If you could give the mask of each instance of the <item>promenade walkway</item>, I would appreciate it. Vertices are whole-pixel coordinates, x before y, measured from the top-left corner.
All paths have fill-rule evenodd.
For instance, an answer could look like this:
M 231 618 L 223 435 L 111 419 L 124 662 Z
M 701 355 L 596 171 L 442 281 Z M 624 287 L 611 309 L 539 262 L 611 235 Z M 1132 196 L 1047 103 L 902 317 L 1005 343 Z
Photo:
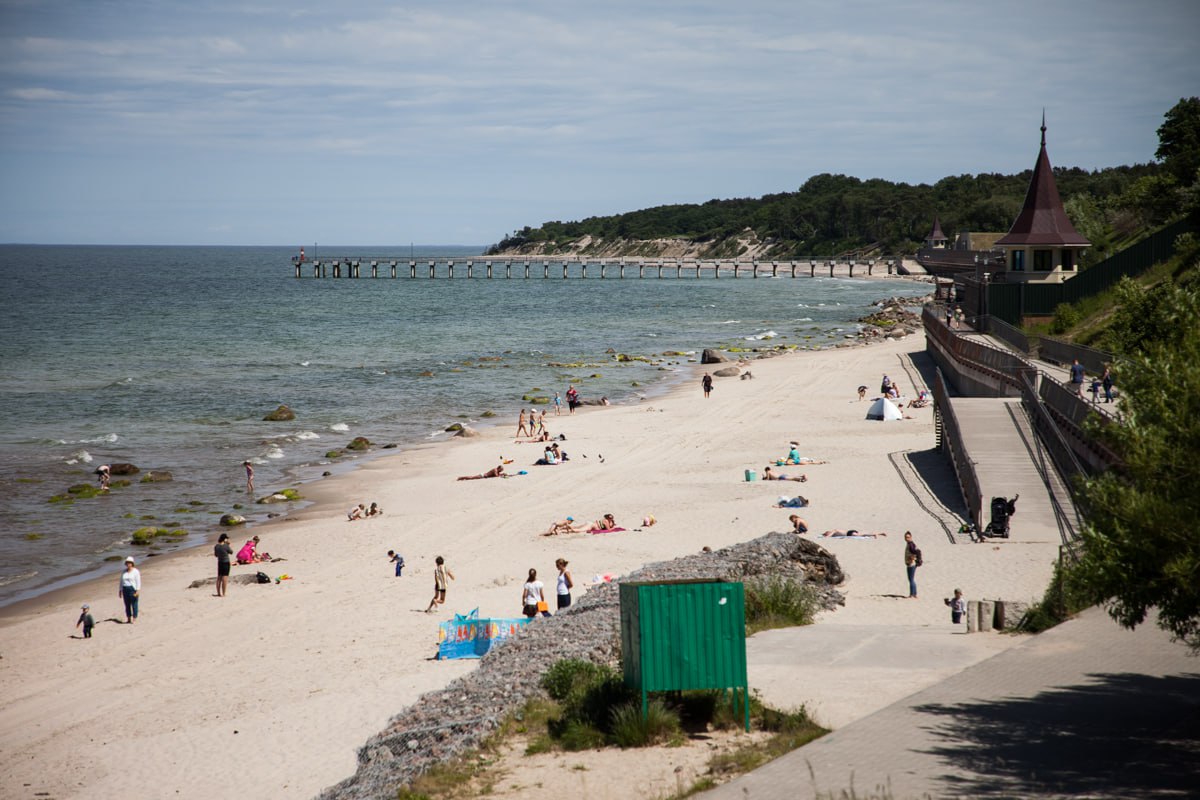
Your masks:
M 807 798 L 1058 798 L 1148 798 L 1195 797 L 1200 789 L 1200 661 L 1149 622 L 1131 633 L 1114 624 L 1101 609 L 1091 609 L 1076 618 L 902 699 L 730 783 L 701 795 L 708 800 L 803 800 Z

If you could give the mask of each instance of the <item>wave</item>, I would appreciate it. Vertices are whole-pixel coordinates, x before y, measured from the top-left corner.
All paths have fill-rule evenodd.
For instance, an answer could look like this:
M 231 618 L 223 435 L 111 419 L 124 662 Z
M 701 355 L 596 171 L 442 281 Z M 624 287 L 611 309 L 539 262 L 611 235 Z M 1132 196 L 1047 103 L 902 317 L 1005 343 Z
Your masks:
M 267 450 L 263 457 L 269 459 L 283 459 L 285 456 L 283 449 L 276 445 L 271 445 Z
M 715 324 L 724 325 L 735 324 L 739 324 L 743 321 L 739 320 L 728 320 L 720 322 Z
M 292 438 L 296 441 L 319 439 L 320 435 L 311 431 L 303 431 L 295 434 Z
M 746 341 L 758 341 L 772 339 L 779 335 L 771 329 L 762 333 L 750 336 L 744 337 Z
M 349 431 L 349 427 L 347 423 L 338 422 L 340 423 L 335 423 L 329 426 L 329 430 L 337 432 L 345 432 Z
M 311 362 L 307 360 L 303 361 L 302 361 L 297 365 L 304 367 L 310 366 Z
M 28 572 L 6 577 L 0 576 L 0 586 L 3 586 L 32 578 L 39 574 L 36 570 L 34 571 Z
M 796 322 L 812 322 L 814 318 L 808 317 L 804 317 L 802 318 L 798 318 L 794 321 Z
M 134 377 L 127 377 L 122 379 L 112 382 L 104 386 L 104 388 L 117 388 L 130 385 L 134 382 Z
M 78 450 L 71 454 L 65 462 L 66 464 L 71 465 L 80 463 L 89 464 L 93 461 L 93 457 L 85 450 Z
M 102 436 L 89 439 L 84 439 L 78 440 L 77 444 L 98 444 L 107 443 L 109 444 L 117 442 L 119 438 L 116 433 L 110 433 Z

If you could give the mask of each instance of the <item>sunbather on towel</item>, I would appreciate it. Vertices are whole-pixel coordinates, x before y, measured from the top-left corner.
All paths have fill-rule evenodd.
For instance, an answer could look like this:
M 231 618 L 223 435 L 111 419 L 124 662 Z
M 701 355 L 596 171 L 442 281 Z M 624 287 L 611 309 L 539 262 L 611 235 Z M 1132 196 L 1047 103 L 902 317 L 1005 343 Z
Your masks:
M 590 531 L 600 531 L 613 530 L 618 527 L 613 516 L 610 512 L 591 524 Z
M 781 495 L 775 504 L 777 508 L 798 508 L 807 507 L 811 503 L 804 497 L 799 495 L 793 498 Z
M 860 532 L 855 529 L 845 530 L 836 529 L 825 531 L 822 535 L 823 537 L 846 538 L 868 538 L 873 539 L 888 536 L 885 532 L 864 533 Z
M 461 476 L 456 479 L 460 481 L 499 477 L 507 477 L 503 465 L 498 465 L 485 473 L 468 476 Z
M 585 532 L 592 526 L 588 523 L 575 524 L 574 517 L 568 515 L 565 519 L 553 522 L 548 530 L 542 533 L 543 536 L 550 536 L 554 535 Z
M 764 467 L 763 474 L 763 480 L 772 481 L 772 480 L 785 481 L 807 482 L 807 477 L 803 474 L 796 476 L 790 476 L 786 474 L 774 474 L 770 465 Z

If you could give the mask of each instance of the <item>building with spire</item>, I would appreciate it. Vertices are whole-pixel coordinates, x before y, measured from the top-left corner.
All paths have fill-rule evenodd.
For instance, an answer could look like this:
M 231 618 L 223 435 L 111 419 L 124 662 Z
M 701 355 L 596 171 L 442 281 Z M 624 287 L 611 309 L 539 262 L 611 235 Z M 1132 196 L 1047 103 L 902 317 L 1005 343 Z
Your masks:
M 924 242 L 925 247 L 933 249 L 945 249 L 948 241 L 942 230 L 939 217 L 935 216 L 932 232 L 926 238 Z
M 1040 149 L 1022 209 L 1008 233 L 995 243 L 1006 252 L 1002 272 L 1006 282 L 1028 282 L 1059 283 L 1076 275 L 1080 255 L 1091 243 L 1075 230 L 1064 210 L 1047 154 L 1045 116 L 1043 111 Z

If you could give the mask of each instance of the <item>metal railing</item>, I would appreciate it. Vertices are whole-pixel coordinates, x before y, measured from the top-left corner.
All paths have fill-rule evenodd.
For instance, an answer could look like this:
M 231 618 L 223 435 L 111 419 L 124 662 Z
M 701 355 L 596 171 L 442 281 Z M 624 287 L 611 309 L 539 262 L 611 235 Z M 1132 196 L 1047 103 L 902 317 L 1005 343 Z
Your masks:
M 1037 348 L 1039 343 L 1038 337 L 1031 337 L 1016 327 L 994 316 L 989 315 L 980 318 L 977 324 L 981 330 L 986 331 L 988 334 L 1004 341 L 1022 353 L 1030 357 L 1036 357 Z
M 941 431 L 941 447 L 949 456 L 967 507 L 970 519 L 979 530 L 982 524 L 982 494 L 974 463 L 966 453 L 962 431 L 949 400 L 950 395 L 948 385 L 940 368 L 936 372 L 933 387 L 934 408 Z
M 1039 353 L 1042 360 L 1063 365 L 1070 365 L 1076 358 L 1087 372 L 1098 375 L 1102 374 L 1107 365 L 1111 363 L 1113 359 L 1112 354 L 1093 348 L 1048 336 L 1041 336 L 1040 341 Z

